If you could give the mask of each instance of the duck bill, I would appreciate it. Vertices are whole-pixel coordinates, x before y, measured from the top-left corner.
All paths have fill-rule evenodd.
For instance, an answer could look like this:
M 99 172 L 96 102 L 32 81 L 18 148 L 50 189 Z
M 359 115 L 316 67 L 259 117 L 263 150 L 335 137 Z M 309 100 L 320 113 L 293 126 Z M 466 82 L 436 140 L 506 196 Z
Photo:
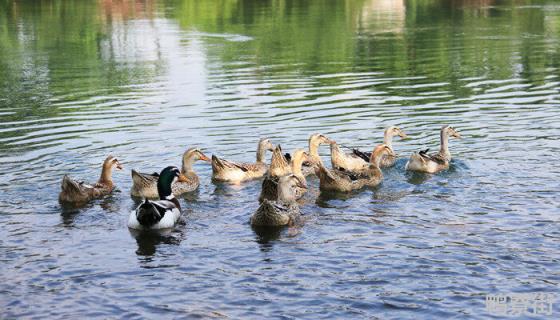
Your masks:
M 408 137 L 406 133 L 405 135 L 405 133 L 401 131 L 399 134 L 399 137 L 403 139 L 409 138 Z
M 119 162 L 116 166 L 116 169 L 119 170 L 123 170 L 124 168 L 122 164 L 120 163 Z
M 307 189 L 307 186 L 305 185 L 298 179 L 298 181 L 296 185 L 298 187 L 302 189 Z
M 204 153 L 200 152 L 199 159 L 199 160 L 209 162 L 211 162 L 211 159 L 207 157 Z
M 453 137 L 454 137 L 458 139 L 462 139 L 462 136 L 458 133 L 454 133 Z
M 180 182 L 188 182 L 188 178 L 183 174 L 180 174 L 177 181 Z

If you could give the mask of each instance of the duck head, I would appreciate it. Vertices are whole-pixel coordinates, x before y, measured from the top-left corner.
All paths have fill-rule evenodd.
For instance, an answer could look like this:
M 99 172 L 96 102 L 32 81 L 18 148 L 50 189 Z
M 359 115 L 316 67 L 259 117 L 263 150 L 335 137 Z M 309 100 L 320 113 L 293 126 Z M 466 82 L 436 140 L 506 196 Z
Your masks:
M 381 160 L 384 155 L 395 156 L 395 154 L 391 147 L 385 144 L 381 144 L 377 146 L 376 146 L 371 154 L 370 163 L 375 164 L 379 166 Z
M 104 161 L 103 163 L 102 170 L 100 178 L 98 182 L 107 184 L 112 185 L 112 173 L 113 169 L 122 170 L 123 168 L 122 164 L 121 164 L 117 158 L 111 155 L 109 155 Z
M 271 142 L 270 139 L 266 138 L 261 138 L 259 141 L 259 149 L 264 150 L 272 151 L 274 150 L 274 146 Z
M 281 177 L 278 182 L 278 199 L 282 201 L 286 201 L 288 202 L 296 200 L 296 189 L 299 188 L 308 189 L 295 175 L 291 174 Z
M 122 164 L 121 164 L 117 158 L 111 155 L 109 155 L 104 161 L 103 165 L 103 169 L 107 169 L 111 170 L 113 169 L 122 170 L 123 168 Z
M 183 155 L 183 161 L 184 161 L 188 159 L 193 161 L 202 161 L 211 162 L 210 158 L 209 158 L 202 152 L 200 148 L 196 147 L 192 147 L 194 148 L 189 148 Z
M 407 136 L 399 127 L 395 126 L 389 126 L 385 131 L 385 136 L 387 137 L 391 137 L 398 136 L 403 139 L 406 138 L 407 138 Z
M 310 145 L 317 145 L 317 146 L 321 144 L 329 144 L 333 141 L 325 136 L 325 135 L 319 133 L 315 133 L 310 136 L 309 141 Z
M 158 193 L 161 200 L 169 200 L 173 198 L 172 191 L 172 184 L 179 179 L 180 173 L 179 169 L 174 166 L 169 166 L 162 170 L 159 176 L 157 184 Z
M 461 136 L 457 130 L 452 127 L 448 125 L 444 125 L 441 130 L 442 134 L 444 134 L 449 137 L 453 137 L 459 139 L 461 139 Z

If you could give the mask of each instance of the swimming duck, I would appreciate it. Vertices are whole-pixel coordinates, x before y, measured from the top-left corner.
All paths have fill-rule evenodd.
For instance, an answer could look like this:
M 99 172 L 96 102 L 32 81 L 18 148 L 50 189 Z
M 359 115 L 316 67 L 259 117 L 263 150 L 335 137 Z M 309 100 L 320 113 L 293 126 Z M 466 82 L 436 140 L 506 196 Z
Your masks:
M 338 147 L 333 153 L 332 144 L 331 146 L 331 156 L 333 168 L 346 169 L 344 170 L 352 171 L 361 170 L 368 163 L 371 156 L 371 152 L 363 152 L 358 149 L 353 149 L 351 153 L 343 153 Z M 394 136 L 398 136 L 403 139 L 408 136 L 399 128 L 395 126 L 388 126 L 384 132 L 384 144 L 390 147 L 393 152 L 393 157 L 387 154 L 381 159 L 380 168 L 390 167 L 395 164 L 397 157 L 392 146 L 392 141 Z
M 448 138 L 452 137 L 460 139 L 461 135 L 452 127 L 448 125 L 444 125 L 441 129 L 440 134 L 440 138 L 441 144 L 439 152 L 434 154 L 428 154 L 429 149 L 423 150 L 417 153 L 413 153 L 410 158 L 405 167 L 406 170 L 430 173 L 435 173 L 447 169 L 451 160 L 451 155 L 448 148 Z
M 310 158 L 308 153 L 301 149 L 297 149 L 294 153 L 293 159 L 291 163 L 291 170 L 293 175 L 299 180 L 299 184 L 296 190 L 296 199 L 301 199 L 307 191 L 307 185 L 305 176 L 302 169 L 303 163 L 308 162 Z
M 289 166 L 287 160 L 282 153 L 280 146 L 277 146 L 273 153 L 269 170 L 263 181 L 259 202 L 261 202 L 265 199 L 272 200 L 276 200 L 277 198 L 278 181 L 280 177 L 293 173 L 299 181 L 303 188 L 296 188 L 296 199 L 301 199 L 307 190 L 307 186 L 305 177 L 302 172 L 302 166 L 303 162 L 308 160 L 308 154 L 302 149 L 297 149 L 293 154 L 291 162 Z
M 95 198 L 98 198 L 111 193 L 114 188 L 114 184 L 112 180 L 112 172 L 114 168 L 121 170 L 123 168 L 118 159 L 110 155 L 103 162 L 101 175 L 98 181 L 93 185 L 89 185 L 85 183 L 74 180 L 67 175 L 64 175 L 61 185 L 61 191 L 59 195 L 59 201 L 63 203 L 82 204 L 87 202 Z
M 331 163 L 333 168 L 339 170 L 351 172 L 354 172 L 366 169 L 370 165 L 362 157 L 354 153 L 344 153 L 336 142 L 332 141 L 330 145 L 331 153 Z
M 253 226 L 282 226 L 295 223 L 301 213 L 298 205 L 296 202 L 296 189 L 305 187 L 300 184 L 299 179 L 294 175 L 288 175 L 279 178 L 278 185 L 278 193 L 276 201 L 265 199 L 255 213 L 251 216 L 250 221 Z
M 262 184 L 261 191 L 259 198 L 259 202 L 261 202 L 265 199 L 271 200 L 275 200 L 277 196 L 277 186 L 279 178 L 283 176 L 287 175 L 291 173 L 291 168 L 286 158 L 282 152 L 281 146 L 277 145 L 274 149 L 272 155 L 269 168 L 265 177 Z
M 318 149 L 321 144 L 330 144 L 331 140 L 324 135 L 319 133 L 315 133 L 317 134 L 313 134 L 309 137 L 308 144 L 309 150 L 308 155 L 308 159 L 303 163 L 302 170 L 303 175 L 307 176 L 315 173 L 318 163 L 322 164 L 322 160 L 319 155 Z M 290 154 L 286 154 L 287 159 L 291 163 L 292 156 Z
M 131 212 L 127 224 L 129 228 L 139 230 L 149 230 L 171 228 L 175 226 L 181 214 L 181 209 L 179 201 L 175 197 L 172 192 L 172 184 L 177 181 L 181 173 L 177 167 L 169 166 L 162 170 L 158 177 L 157 188 L 160 200 L 156 201 L 152 201 L 145 199 L 143 203 L 138 206 L 136 210 Z
M 212 170 L 213 168 L 212 180 L 217 181 L 231 183 L 239 183 L 245 181 L 262 177 L 267 171 L 267 167 L 265 160 L 266 150 L 273 151 L 273 146 L 269 139 L 264 138 L 259 140 L 257 151 L 256 163 L 239 163 L 221 159 L 214 155 L 212 157 Z
M 387 154 L 392 155 L 393 151 L 385 144 L 379 145 L 373 150 L 369 166 L 365 169 L 360 171 L 352 172 L 334 169 L 330 170 L 324 167 L 324 165 L 320 164 L 317 170 L 317 175 L 320 180 L 320 189 L 324 191 L 330 191 L 347 192 L 367 186 L 372 187 L 377 186 L 383 179 L 383 175 L 379 167 L 383 155 Z
M 210 162 L 210 159 L 198 148 L 190 148 L 184 152 L 182 159 L 182 169 L 178 181 L 172 185 L 172 192 L 176 197 L 184 193 L 191 192 L 197 189 L 199 185 L 199 178 L 195 172 L 194 173 L 193 165 L 197 160 Z M 155 173 L 151 174 L 142 173 L 132 170 L 132 178 L 133 184 L 131 190 L 131 195 L 136 197 L 151 198 L 158 198 L 157 182 L 158 180 L 159 174 Z

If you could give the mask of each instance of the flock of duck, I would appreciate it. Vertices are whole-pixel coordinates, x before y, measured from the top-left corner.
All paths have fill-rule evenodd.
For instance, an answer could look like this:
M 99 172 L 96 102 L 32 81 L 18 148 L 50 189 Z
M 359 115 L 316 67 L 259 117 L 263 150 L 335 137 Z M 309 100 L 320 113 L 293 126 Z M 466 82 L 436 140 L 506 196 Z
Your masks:
M 303 197 L 307 190 L 306 176 L 314 174 L 318 177 L 320 190 L 327 191 L 348 192 L 366 187 L 375 187 L 383 181 L 382 168 L 394 166 L 397 158 L 392 146 L 393 137 L 406 138 L 406 134 L 397 126 L 389 126 L 384 133 L 384 142 L 376 146 L 371 153 L 353 149 L 349 152 L 344 152 L 336 142 L 321 134 L 312 134 L 309 139 L 309 150 L 297 149 L 291 154 L 282 152 L 280 145 L 274 146 L 269 139 L 259 139 L 255 163 L 243 163 L 226 160 L 213 155 L 210 160 L 199 148 L 190 148 L 183 154 L 181 170 L 174 166 L 165 167 L 160 173 L 147 174 L 132 170 L 132 181 L 131 196 L 145 198 L 135 211 L 131 212 L 128 221 L 128 228 L 140 230 L 162 229 L 174 227 L 181 215 L 181 206 L 176 197 L 182 194 L 196 190 L 199 185 L 199 179 L 193 168 L 193 164 L 197 161 L 212 162 L 212 180 L 216 182 L 237 184 L 247 181 L 264 177 L 259 198 L 260 206 L 250 219 L 251 224 L 257 226 L 279 226 L 292 224 L 298 220 L 300 209 L 297 201 Z M 114 188 L 112 177 L 113 169 L 122 169 L 122 165 L 116 157 L 108 156 L 103 164 L 100 178 L 95 184 L 91 185 L 71 179 L 66 174 L 63 178 L 59 198 L 59 202 L 78 205 L 111 193 Z M 449 137 L 460 138 L 460 134 L 450 126 L 446 125 L 441 128 L 440 135 L 441 143 L 439 153 L 428 154 L 429 148 L 412 154 L 405 167 L 406 170 L 428 173 L 436 173 L 448 168 L 451 158 L 448 146 Z M 330 144 L 332 168 L 325 167 L 317 151 L 322 144 Z M 266 165 L 266 151 L 272 151 L 270 165 Z

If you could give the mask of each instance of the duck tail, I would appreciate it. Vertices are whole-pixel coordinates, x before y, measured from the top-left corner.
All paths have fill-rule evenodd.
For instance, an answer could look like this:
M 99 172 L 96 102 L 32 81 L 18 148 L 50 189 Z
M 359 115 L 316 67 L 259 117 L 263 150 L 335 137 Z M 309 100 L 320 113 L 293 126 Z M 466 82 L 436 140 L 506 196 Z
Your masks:
M 71 178 L 67 175 L 64 175 L 63 180 L 62 178 L 61 188 L 63 192 L 70 193 L 74 193 L 79 192 L 81 191 L 80 184 L 76 181 Z
M 136 217 L 141 226 L 149 227 L 155 224 L 160 220 L 161 220 L 161 216 L 159 212 L 155 206 L 146 198 L 143 203 L 137 208 L 136 213 Z
M 329 181 L 333 181 L 335 180 L 331 173 L 329 171 L 323 164 L 319 162 L 315 171 L 316 171 L 316 175 L 318 176 L 320 180 Z
M 217 157 L 218 156 L 212 155 L 212 167 L 214 171 L 219 170 L 223 170 L 225 167 L 225 165 L 222 160 Z
M 133 179 L 133 184 L 144 184 L 147 182 L 156 180 L 156 182 L 159 175 L 160 174 L 153 172 L 155 173 L 149 174 L 144 174 L 132 169 L 131 171 L 132 181 Z
M 371 157 L 371 153 L 365 152 L 363 152 L 358 149 L 352 149 L 353 154 L 359 157 L 365 161 L 369 163 Z
M 131 172 L 132 179 L 134 184 L 135 184 L 143 180 L 142 178 L 143 178 L 136 170 L 132 169 Z
M 426 161 L 426 157 L 425 153 L 428 151 L 426 150 L 422 151 L 418 152 L 420 153 L 413 153 L 410 158 L 410 161 L 418 161 L 422 163 L 425 163 Z

